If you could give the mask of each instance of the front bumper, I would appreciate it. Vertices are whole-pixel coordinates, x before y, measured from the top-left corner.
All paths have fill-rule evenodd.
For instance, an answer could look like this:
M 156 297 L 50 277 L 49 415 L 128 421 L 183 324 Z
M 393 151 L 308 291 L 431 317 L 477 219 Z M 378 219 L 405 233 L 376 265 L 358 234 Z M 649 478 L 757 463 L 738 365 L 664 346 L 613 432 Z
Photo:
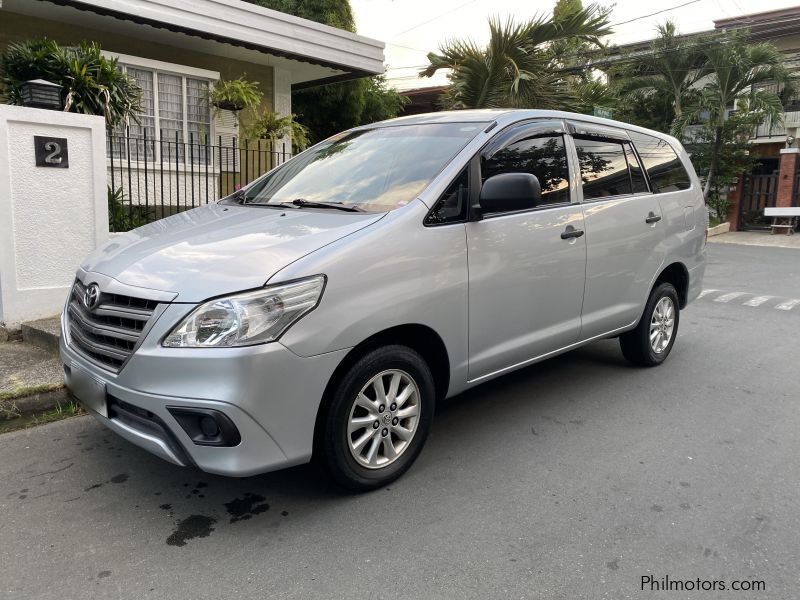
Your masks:
M 199 349 L 173 349 L 160 347 L 161 338 L 195 306 L 172 303 L 160 316 L 141 345 L 117 374 L 108 371 L 88 360 L 68 344 L 62 331 L 60 351 L 65 367 L 67 386 L 79 395 L 72 371 L 88 372 L 102 390 L 100 396 L 112 401 L 121 401 L 152 415 L 154 422 L 163 425 L 161 429 L 118 417 L 104 410 L 104 404 L 87 403 L 90 413 L 99 421 L 129 441 L 177 465 L 186 466 L 192 464 L 209 473 L 242 477 L 303 463 L 311 458 L 316 417 L 325 388 L 336 367 L 347 353 L 347 349 L 311 357 L 300 357 L 278 342 L 241 348 Z M 202 446 L 194 443 L 167 408 L 168 406 L 217 410 L 230 418 L 241 435 L 241 443 L 231 447 Z

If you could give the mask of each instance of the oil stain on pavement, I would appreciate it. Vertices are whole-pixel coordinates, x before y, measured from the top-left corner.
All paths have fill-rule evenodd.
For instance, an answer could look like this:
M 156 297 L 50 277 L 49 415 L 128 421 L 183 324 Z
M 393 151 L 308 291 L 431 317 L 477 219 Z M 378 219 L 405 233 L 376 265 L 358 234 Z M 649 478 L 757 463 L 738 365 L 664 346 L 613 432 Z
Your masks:
M 185 546 L 188 540 L 200 538 L 208 537 L 214 529 L 213 525 L 218 521 L 215 518 L 202 515 L 192 515 L 178 523 L 175 531 L 166 540 L 167 545 L 176 546 Z
M 265 503 L 265 498 L 262 496 L 246 492 L 242 498 L 237 498 L 229 502 L 224 504 L 230 517 L 231 515 L 230 523 L 249 519 L 253 516 L 269 510 L 269 504 Z

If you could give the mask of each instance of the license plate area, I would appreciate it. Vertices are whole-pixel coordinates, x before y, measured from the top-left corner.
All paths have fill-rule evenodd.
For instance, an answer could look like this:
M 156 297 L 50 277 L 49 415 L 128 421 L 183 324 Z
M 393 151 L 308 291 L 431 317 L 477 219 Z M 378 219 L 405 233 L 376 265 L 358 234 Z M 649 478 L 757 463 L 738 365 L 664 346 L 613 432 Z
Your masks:
M 106 394 L 106 385 L 105 381 L 94 375 L 76 363 L 72 362 L 65 370 L 65 374 L 66 384 L 68 388 L 78 401 L 86 407 L 100 414 L 105 417 L 108 417 Z

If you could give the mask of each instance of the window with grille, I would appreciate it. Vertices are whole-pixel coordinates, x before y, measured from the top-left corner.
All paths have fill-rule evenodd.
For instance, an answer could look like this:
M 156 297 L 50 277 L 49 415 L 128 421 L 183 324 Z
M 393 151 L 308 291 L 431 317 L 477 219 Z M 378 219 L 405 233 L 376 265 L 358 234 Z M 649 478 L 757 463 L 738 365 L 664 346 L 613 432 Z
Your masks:
M 213 145 L 211 111 L 206 94 L 211 80 L 120 63 L 119 67 L 133 79 L 142 90 L 142 110 L 138 117 L 138 123 L 133 119 L 115 129 L 110 136 L 108 151 L 115 158 L 147 162 L 159 161 L 171 165 L 207 163 L 210 153 L 208 146 Z

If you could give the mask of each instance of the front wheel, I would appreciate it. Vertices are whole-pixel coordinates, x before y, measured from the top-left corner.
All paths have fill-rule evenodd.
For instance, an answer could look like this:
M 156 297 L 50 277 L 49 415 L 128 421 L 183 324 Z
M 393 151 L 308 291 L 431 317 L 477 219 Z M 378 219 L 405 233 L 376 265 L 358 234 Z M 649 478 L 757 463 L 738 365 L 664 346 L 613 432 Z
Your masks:
M 678 295 L 673 285 L 669 283 L 661 283 L 654 288 L 648 300 L 646 307 L 638 325 L 634 330 L 625 333 L 620 336 L 620 344 L 623 355 L 630 362 L 639 366 L 655 366 L 661 364 L 668 356 L 674 344 L 678 329 L 679 321 L 679 304 Z
M 397 478 L 409 468 L 421 451 L 430 428 L 434 410 L 434 382 L 429 367 L 420 355 L 408 347 L 395 345 L 379 348 L 370 352 L 357 361 L 340 381 L 323 416 L 320 448 L 320 458 L 335 481 L 343 486 L 356 491 L 365 491 L 385 485 Z

